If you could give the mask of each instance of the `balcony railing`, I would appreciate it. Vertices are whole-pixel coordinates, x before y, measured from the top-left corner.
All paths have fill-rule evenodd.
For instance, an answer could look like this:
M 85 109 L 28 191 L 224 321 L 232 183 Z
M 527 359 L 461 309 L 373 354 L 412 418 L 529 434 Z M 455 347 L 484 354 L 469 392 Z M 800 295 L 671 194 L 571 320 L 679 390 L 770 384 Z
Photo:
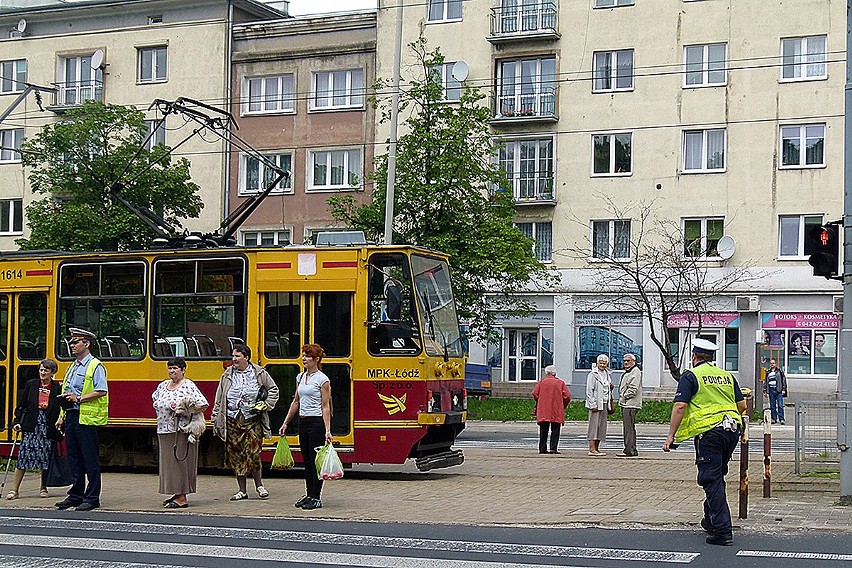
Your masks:
M 555 205 L 554 184 L 553 170 L 546 171 L 537 171 L 520 173 L 510 176 L 507 180 L 512 189 L 512 195 L 516 205 Z M 492 193 L 502 190 L 496 187 L 492 189 Z
M 530 93 L 509 93 L 497 95 L 494 107 L 494 119 L 501 122 L 528 121 L 534 121 L 538 120 L 553 121 L 557 120 L 555 105 L 556 99 L 556 87 L 536 85 L 538 91 Z
M 87 101 L 103 101 L 103 84 L 101 81 L 89 80 L 90 81 L 54 83 L 56 90 L 54 94 L 53 106 L 58 108 L 65 107 L 72 107 L 81 105 Z
M 495 7 L 491 9 L 491 32 L 488 39 L 493 43 L 534 38 L 551 39 L 559 39 L 557 20 L 557 5 L 553 2 L 543 2 L 536 6 Z

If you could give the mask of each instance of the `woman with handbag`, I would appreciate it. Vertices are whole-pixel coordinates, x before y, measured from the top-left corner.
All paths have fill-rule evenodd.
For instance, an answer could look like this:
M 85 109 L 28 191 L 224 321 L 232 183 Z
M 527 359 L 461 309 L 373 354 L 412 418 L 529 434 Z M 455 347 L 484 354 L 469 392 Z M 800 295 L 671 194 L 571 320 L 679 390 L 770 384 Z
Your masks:
M 305 473 L 306 494 L 295 503 L 295 507 L 310 510 L 322 507 L 321 494 L 323 482 L 318 476 L 315 462 L 316 458 L 316 448 L 333 441 L 331 430 L 331 386 L 329 377 L 320 370 L 322 358 L 325 354 L 321 346 L 314 344 L 307 344 L 302 347 L 302 360 L 305 371 L 297 376 L 297 388 L 286 417 L 279 431 L 279 435 L 285 436 L 288 425 L 298 411 L 299 417 L 299 441 Z
M 587 378 L 585 407 L 589 410 L 589 424 L 588 428 L 589 456 L 597 457 L 605 455 L 599 448 L 600 442 L 606 438 L 608 414 L 614 411 L 612 395 L 613 385 L 608 367 L 609 361 L 608 355 L 601 354 L 597 357 L 596 368 L 592 369 Z
M 272 436 L 268 412 L 276 405 L 279 395 L 278 387 L 264 368 L 250 362 L 251 351 L 248 346 L 239 344 L 234 346 L 232 353 L 233 364 L 224 371 L 217 389 L 212 416 L 214 432 L 225 444 L 225 466 L 234 470 L 239 489 L 230 499 L 234 501 L 247 499 L 247 476 L 252 476 L 259 499 L 269 498 L 269 493 L 263 485 L 261 474 L 261 453 L 263 439 Z
M 168 360 L 167 367 L 169 378 L 161 382 L 152 394 L 152 399 L 157 418 L 157 429 L 159 452 L 159 494 L 173 495 L 162 502 L 166 509 L 184 508 L 188 507 L 187 494 L 196 492 L 197 484 L 198 442 L 189 443 L 189 434 L 180 429 L 192 420 L 192 414 L 203 414 L 209 403 L 194 382 L 185 377 L 187 364 L 183 358 L 177 357 Z M 187 406 L 184 399 L 192 399 L 191 409 L 190 415 L 178 415 L 179 408 Z
M 28 381 L 20 392 L 16 409 L 13 429 L 15 433 L 23 431 L 12 488 L 6 496 L 7 500 L 17 499 L 22 481 L 26 470 L 41 470 L 40 489 L 40 497 L 45 498 L 49 496 L 46 481 L 46 474 L 54 448 L 54 442 L 62 439 L 62 433 L 56 429 L 56 423 L 59 416 L 60 408 L 58 396 L 61 392 L 61 384 L 53 380 L 58 368 L 57 363 L 49 358 L 40 362 L 38 370 L 39 378 Z

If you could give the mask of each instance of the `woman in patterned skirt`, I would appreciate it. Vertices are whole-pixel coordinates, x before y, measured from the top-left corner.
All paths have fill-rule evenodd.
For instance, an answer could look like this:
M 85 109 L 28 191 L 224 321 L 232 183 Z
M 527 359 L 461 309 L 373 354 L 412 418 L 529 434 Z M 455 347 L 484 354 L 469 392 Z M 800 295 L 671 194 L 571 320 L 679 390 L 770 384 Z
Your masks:
M 26 470 L 41 470 L 40 497 L 49 497 L 46 485 L 46 475 L 53 449 L 53 441 L 61 439 L 62 435 L 55 427 L 60 411 L 58 395 L 61 391 L 61 384 L 52 380 L 58 369 L 57 363 L 49 358 L 39 363 L 39 378 L 28 381 L 19 394 L 13 428 L 14 432 L 23 432 L 19 450 L 12 490 L 6 495 L 6 499 L 11 500 L 18 498 L 21 484 Z
M 167 363 L 169 379 L 162 381 L 152 394 L 153 404 L 157 417 L 157 428 L 159 451 L 159 494 L 173 494 L 162 503 L 166 509 L 184 508 L 188 507 L 187 494 L 196 492 L 198 453 L 199 442 L 189 443 L 189 435 L 179 429 L 190 423 L 193 414 L 203 413 L 208 406 L 208 401 L 194 383 L 185 376 L 187 364 L 182 357 L 171 358 Z M 189 415 L 178 415 L 179 406 L 192 409 Z M 187 406 L 185 399 L 189 399 L 192 403 Z

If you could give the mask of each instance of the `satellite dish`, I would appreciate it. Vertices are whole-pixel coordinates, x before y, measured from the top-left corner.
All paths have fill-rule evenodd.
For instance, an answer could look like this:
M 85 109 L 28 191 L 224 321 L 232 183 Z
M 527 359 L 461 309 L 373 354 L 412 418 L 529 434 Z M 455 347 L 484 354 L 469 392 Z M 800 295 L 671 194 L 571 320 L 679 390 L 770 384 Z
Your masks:
M 27 21 L 23 18 L 21 18 L 18 22 L 16 26 L 16 30 L 20 33 L 23 34 L 27 26 Z
M 469 66 L 465 61 L 461 60 L 454 63 L 452 69 L 451 74 L 453 78 L 460 82 L 464 82 L 467 78 L 469 74 Z
M 99 49 L 94 52 L 91 59 L 91 65 L 92 69 L 98 69 L 102 68 L 104 60 L 104 51 Z
M 718 256 L 724 260 L 730 259 L 734 254 L 736 250 L 736 242 L 734 238 L 728 235 L 724 235 L 718 240 L 717 249 Z

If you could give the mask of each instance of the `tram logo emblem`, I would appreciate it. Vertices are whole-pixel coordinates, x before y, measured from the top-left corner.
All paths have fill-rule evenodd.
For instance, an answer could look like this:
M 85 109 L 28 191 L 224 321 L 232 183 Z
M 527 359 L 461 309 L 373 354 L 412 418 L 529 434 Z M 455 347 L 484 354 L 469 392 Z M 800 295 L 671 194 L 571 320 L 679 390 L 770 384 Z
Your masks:
M 405 412 L 406 408 L 405 404 L 407 396 L 407 392 L 400 397 L 392 395 L 389 396 L 378 393 L 378 397 L 383 401 L 384 406 L 388 412 L 389 416 L 401 412 Z

